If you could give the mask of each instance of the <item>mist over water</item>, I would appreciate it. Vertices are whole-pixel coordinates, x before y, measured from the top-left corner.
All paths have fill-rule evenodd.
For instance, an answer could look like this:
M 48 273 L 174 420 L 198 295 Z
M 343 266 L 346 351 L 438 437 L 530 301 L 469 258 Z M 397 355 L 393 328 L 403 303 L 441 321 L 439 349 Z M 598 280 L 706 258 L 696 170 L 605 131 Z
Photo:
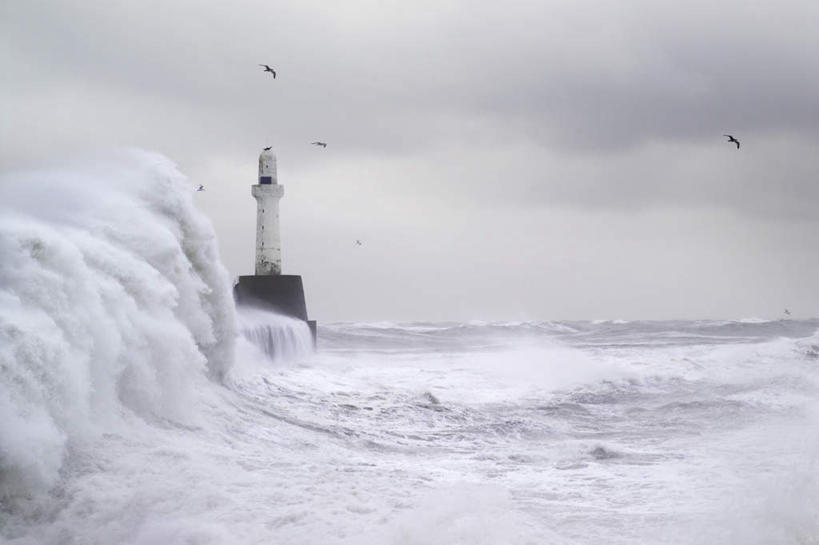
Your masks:
M 136 544 L 613 544 L 810 544 L 819 543 L 818 321 L 349 323 L 319 325 L 319 351 L 315 354 L 305 325 L 258 309 L 233 307 L 229 277 L 220 263 L 213 228 L 193 204 L 192 188 L 166 158 L 143 152 L 132 152 L 42 171 L 6 175 L 0 189 L 0 541 L 16 544 L 111 543 Z

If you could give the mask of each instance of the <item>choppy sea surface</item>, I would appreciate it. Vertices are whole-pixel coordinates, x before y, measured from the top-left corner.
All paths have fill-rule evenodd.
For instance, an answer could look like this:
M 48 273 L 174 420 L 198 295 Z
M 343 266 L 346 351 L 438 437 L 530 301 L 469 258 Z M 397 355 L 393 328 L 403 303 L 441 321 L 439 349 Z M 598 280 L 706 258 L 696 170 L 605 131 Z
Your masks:
M 407 544 L 819 544 L 819 320 L 630 322 L 420 323 L 321 323 L 316 353 L 305 325 L 256 309 L 235 309 L 210 223 L 193 206 L 190 187 L 164 158 L 139 152 L 100 164 L 71 167 L 71 177 L 50 172 L 25 174 L 23 183 L 47 177 L 54 203 L 0 191 L 0 252 L 0 523 L 0 542 L 12 544 Z M 89 199 L 74 198 L 87 187 Z
M 342 527 L 331 531 L 361 543 L 816 543 L 819 539 L 816 423 L 817 321 L 715 322 L 388 324 L 338 324 L 321 328 L 322 349 L 310 363 L 255 382 L 258 402 L 287 422 L 327 436 L 339 447 L 326 466 L 313 466 L 327 482 L 320 496 L 330 503 L 324 511 L 347 510 Z M 345 492 L 350 504 L 335 504 Z

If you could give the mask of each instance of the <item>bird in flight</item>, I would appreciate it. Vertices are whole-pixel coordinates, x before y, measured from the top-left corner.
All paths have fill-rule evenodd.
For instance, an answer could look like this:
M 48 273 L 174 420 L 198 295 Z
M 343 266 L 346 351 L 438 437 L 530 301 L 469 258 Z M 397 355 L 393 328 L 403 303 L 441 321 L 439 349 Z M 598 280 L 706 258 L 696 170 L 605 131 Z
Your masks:
M 272 147 L 273 146 L 270 146 L 263 148 L 263 151 L 270 151 Z
M 205 190 L 204 186 L 200 184 L 196 190 L 198 192 L 203 191 Z
M 325 148 L 327 147 L 327 143 L 318 141 L 314 141 L 316 142 L 312 142 L 311 145 L 321 146 L 321 147 Z
M 356 239 L 355 244 L 358 246 L 362 246 L 362 244 L 360 240 Z
M 276 73 L 274 69 L 269 66 L 265 64 L 259 64 L 259 66 L 264 67 L 263 73 L 264 72 L 270 72 L 275 80 L 276 76 Z
M 740 147 L 740 143 L 735 137 L 731 135 L 725 134 L 724 137 L 725 135 L 728 139 L 728 142 L 732 142 L 736 144 L 737 149 L 741 148 Z

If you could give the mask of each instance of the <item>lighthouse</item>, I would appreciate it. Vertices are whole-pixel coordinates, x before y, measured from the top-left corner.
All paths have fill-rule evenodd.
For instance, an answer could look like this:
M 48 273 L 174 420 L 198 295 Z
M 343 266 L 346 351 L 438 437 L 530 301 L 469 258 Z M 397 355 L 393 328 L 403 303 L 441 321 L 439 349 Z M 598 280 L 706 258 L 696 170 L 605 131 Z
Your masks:
M 284 187 L 278 184 L 276 158 L 275 154 L 267 148 L 259 155 L 258 178 L 258 184 L 252 186 L 252 196 L 256 199 L 257 205 L 255 269 L 256 276 L 269 276 L 281 274 L 281 240 L 279 228 L 279 202 L 284 194 Z
M 284 194 L 284 187 L 278 184 L 276 155 L 269 149 L 265 149 L 259 156 L 258 179 L 256 184 L 251 186 L 251 193 L 256 201 L 256 232 L 255 275 L 240 276 L 234 288 L 234 297 L 237 303 L 258 306 L 269 309 L 277 313 L 304 321 L 309 325 L 315 343 L 316 333 L 316 322 L 308 318 L 301 275 L 282 275 L 281 238 L 279 227 L 279 203 Z

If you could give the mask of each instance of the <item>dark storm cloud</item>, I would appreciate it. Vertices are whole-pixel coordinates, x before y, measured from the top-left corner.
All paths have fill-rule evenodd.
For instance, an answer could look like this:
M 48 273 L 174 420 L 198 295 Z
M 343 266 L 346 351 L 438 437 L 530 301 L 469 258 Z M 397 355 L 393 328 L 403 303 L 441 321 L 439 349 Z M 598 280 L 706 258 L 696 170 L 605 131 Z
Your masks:
M 414 8 L 371 2 L 317 9 L 312 3 L 253 3 L 205 8 L 194 2 L 80 3 L 11 2 L 4 6 L 6 59 L 16 63 L 35 90 L 67 90 L 92 103 L 114 97 L 138 96 L 137 110 L 188 110 L 188 129 L 178 136 L 213 146 L 227 138 L 238 149 L 257 141 L 264 131 L 247 128 L 268 125 L 269 139 L 313 140 L 317 133 L 352 152 L 402 154 L 435 145 L 443 140 L 477 141 L 494 147 L 522 137 L 547 148 L 591 155 L 616 153 L 649 143 L 670 140 L 710 141 L 728 131 L 753 139 L 775 132 L 811 139 L 819 138 L 819 58 L 812 54 L 819 41 L 806 22 L 819 13 L 800 2 L 749 6 L 743 2 L 722 2 L 718 10 L 704 2 L 679 4 L 639 2 L 616 6 L 609 2 L 514 3 L 500 8 L 466 3 L 420 3 Z M 281 77 L 275 83 L 256 69 L 258 61 L 276 64 Z M 106 112 L 102 106 L 99 122 L 128 122 L 124 112 Z
M 519 129 L 544 144 L 596 150 L 616 149 L 663 138 L 703 138 L 726 131 L 805 131 L 816 137 L 819 115 L 815 98 L 819 89 L 819 60 L 814 54 L 819 42 L 805 22 L 819 15 L 801 2 L 750 6 L 742 2 L 722 2 L 718 11 L 706 3 L 633 3 L 618 8 L 604 2 L 528 4 L 492 7 L 453 3 L 419 5 L 415 10 L 369 2 L 317 10 L 311 4 L 251 3 L 205 9 L 192 2 L 145 2 L 125 4 L 102 2 L 62 3 L 6 3 L 4 36 L 12 58 L 18 55 L 43 72 L 37 79 L 44 85 L 81 80 L 110 93 L 136 91 L 142 96 L 228 110 L 245 121 L 268 99 L 289 105 L 274 112 L 293 127 L 302 119 L 318 124 L 360 146 L 402 147 L 427 141 L 440 116 L 487 116 L 501 128 Z M 257 62 L 273 62 L 282 74 L 276 88 L 255 71 Z
M 787 6 L 771 4 L 755 17 L 749 17 L 746 3 L 720 3 L 719 11 L 695 2 L 655 9 L 637 8 L 627 14 L 604 12 L 582 33 L 574 33 L 545 53 L 518 51 L 513 53 L 528 59 L 529 71 L 514 64 L 506 71 L 502 60 L 489 71 L 505 85 L 496 87 L 485 106 L 494 111 L 507 112 L 530 122 L 532 132 L 547 141 L 593 148 L 620 148 L 647 141 L 669 138 L 707 138 L 728 130 L 743 133 L 774 131 L 791 131 L 816 137 L 819 124 L 819 109 L 815 108 L 819 81 L 819 59 L 811 53 L 819 44 L 819 39 L 805 27 L 806 14 L 802 5 Z M 772 33 L 769 27 L 773 19 L 784 19 L 803 31 L 801 39 L 792 39 L 787 31 Z M 615 37 L 597 34 L 598 29 L 611 25 L 620 30 Z M 815 18 L 817 8 L 809 8 Z

